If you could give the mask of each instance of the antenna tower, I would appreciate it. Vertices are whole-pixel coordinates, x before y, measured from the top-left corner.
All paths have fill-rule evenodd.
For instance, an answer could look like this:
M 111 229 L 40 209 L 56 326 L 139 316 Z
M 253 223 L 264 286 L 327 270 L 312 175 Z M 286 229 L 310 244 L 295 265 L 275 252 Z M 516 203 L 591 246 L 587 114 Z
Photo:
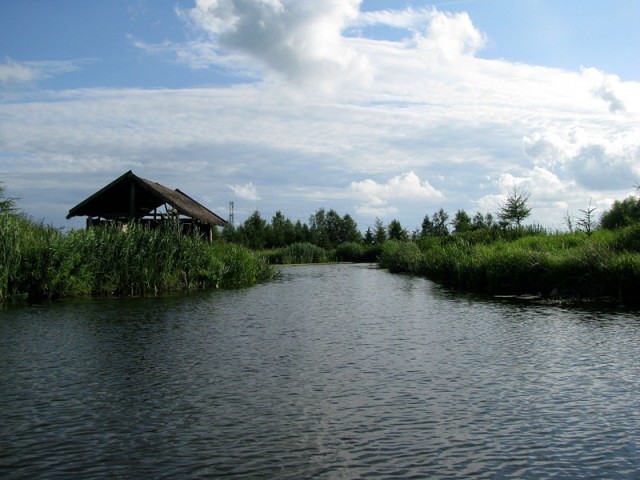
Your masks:
M 235 202 L 231 201 L 229 203 L 229 224 L 230 222 L 233 227 L 234 225 L 234 203 Z

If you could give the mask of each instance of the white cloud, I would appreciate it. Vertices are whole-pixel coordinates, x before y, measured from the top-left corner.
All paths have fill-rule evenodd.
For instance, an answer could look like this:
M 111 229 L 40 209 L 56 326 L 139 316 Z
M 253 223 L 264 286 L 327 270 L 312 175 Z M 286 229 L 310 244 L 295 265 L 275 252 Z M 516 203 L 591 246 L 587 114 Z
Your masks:
M 177 187 L 195 198 L 210 198 L 212 210 L 226 209 L 230 194 L 235 195 L 237 212 L 259 208 L 266 218 L 277 210 L 304 221 L 319 207 L 334 208 L 342 214 L 356 212 L 359 225 L 393 215 L 406 226 L 418 225 L 424 216 L 442 207 L 451 213 L 461 208 L 495 212 L 506 186 L 518 182 L 531 191 L 535 214 L 545 224 L 563 216 L 560 204 L 578 211 L 593 197 L 595 204 L 624 196 L 639 177 L 640 84 L 604 77 L 615 98 L 624 103 L 624 114 L 611 115 L 594 85 L 583 73 L 474 57 L 485 40 L 466 14 L 451 15 L 431 9 L 357 14 L 357 2 L 209 0 L 182 14 L 191 16 L 198 29 L 186 44 L 167 42 L 155 45 L 131 39 L 135 45 L 152 53 L 177 55 L 195 68 L 222 67 L 225 74 L 279 76 L 290 83 L 265 81 L 225 87 L 170 90 L 96 89 L 27 93 L 2 103 L 0 110 L 0 171 L 9 173 L 4 180 L 14 195 L 25 198 L 25 208 L 53 192 L 68 192 L 68 208 L 129 168 L 142 176 Z M 406 30 L 408 37 L 395 41 L 350 36 L 357 28 L 384 24 Z M 342 87 L 343 72 L 354 69 L 359 80 L 371 73 L 368 83 L 351 82 L 361 88 L 341 88 L 338 95 L 314 95 L 316 86 Z M 291 101 L 288 91 L 291 84 L 311 87 Z M 67 211 L 43 214 L 62 217 Z M 38 65 L 24 64 L 42 73 Z
M 625 105 L 623 101 L 620 97 L 620 80 L 618 76 L 607 74 L 595 68 L 582 68 L 582 76 L 589 82 L 590 91 L 594 96 L 603 100 L 608 104 L 609 111 L 613 113 L 621 112 L 625 112 Z
M 370 75 L 368 62 L 344 41 L 342 32 L 349 21 L 357 16 L 360 0 L 327 0 L 320 2 L 313 0 L 264 0 L 253 2 L 238 0 L 196 0 L 196 6 L 187 13 L 196 26 L 208 33 L 217 51 L 235 54 L 241 53 L 265 68 L 267 75 L 275 74 L 292 82 L 332 90 L 335 84 L 366 81 Z
M 450 14 L 450 13 L 434 11 L 426 35 L 417 37 L 417 47 L 431 56 L 451 62 L 462 56 L 472 56 L 484 46 L 486 40 L 483 34 L 473 26 L 472 22 L 467 13 Z
M 375 213 L 375 216 L 385 216 L 397 212 L 397 208 L 391 204 L 399 201 L 421 201 L 442 198 L 442 193 L 436 189 L 427 181 L 421 181 L 418 176 L 412 171 L 391 178 L 386 183 L 379 183 L 371 179 L 351 182 L 349 188 L 362 203 L 357 208 L 358 213 Z
M 256 187 L 250 182 L 244 185 L 231 185 L 229 186 L 235 195 L 241 199 L 246 200 L 260 200 L 260 195 L 259 197 Z
M 0 85 L 18 85 L 31 84 L 40 80 L 76 71 L 83 65 L 94 61 L 89 59 L 83 59 L 71 61 L 39 61 L 17 62 L 7 57 L 4 62 L 0 64 Z
M 591 129 L 575 128 L 563 135 L 555 132 L 536 133 L 523 139 L 524 150 L 537 166 L 554 168 L 563 178 L 570 178 L 585 188 L 605 190 L 628 187 L 640 176 L 640 127 L 633 127 L 607 133 L 595 126 Z
M 30 83 L 37 79 L 38 75 L 37 70 L 24 64 L 16 62 L 8 58 L 6 58 L 4 62 L 0 64 L 0 84 L 5 85 Z

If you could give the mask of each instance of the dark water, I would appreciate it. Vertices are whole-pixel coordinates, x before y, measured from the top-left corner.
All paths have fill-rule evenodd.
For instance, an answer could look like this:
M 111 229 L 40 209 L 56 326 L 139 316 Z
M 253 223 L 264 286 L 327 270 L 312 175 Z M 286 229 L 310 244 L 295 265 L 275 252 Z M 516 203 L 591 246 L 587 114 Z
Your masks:
M 349 478 L 640 478 L 640 315 L 632 312 L 604 312 L 502 303 L 449 294 L 427 280 L 394 275 L 364 266 L 287 267 L 279 281 L 249 289 L 181 297 L 87 301 L 0 310 L 0 477 L 5 478 Z

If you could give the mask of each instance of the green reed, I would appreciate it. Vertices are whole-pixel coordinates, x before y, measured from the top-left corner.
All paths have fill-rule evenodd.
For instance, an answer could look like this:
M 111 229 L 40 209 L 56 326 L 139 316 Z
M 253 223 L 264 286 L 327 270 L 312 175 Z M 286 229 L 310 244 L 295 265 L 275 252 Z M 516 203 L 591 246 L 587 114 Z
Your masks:
M 330 254 L 324 249 L 308 242 L 299 242 L 277 249 L 266 252 L 265 255 L 269 263 L 274 264 L 286 265 L 297 264 L 325 263 L 333 260 Z
M 154 229 L 135 223 L 128 225 L 125 232 L 119 228 L 106 226 L 63 233 L 56 229 L 36 223 L 23 216 L 2 214 L 0 220 L 0 302 L 30 299 L 78 296 L 147 295 L 170 291 L 215 288 L 230 288 L 250 285 L 273 278 L 277 271 L 262 257 L 238 245 L 208 242 L 195 236 L 185 234 L 170 226 Z
M 452 238 L 446 241 L 419 243 L 386 242 L 378 264 L 394 272 L 402 272 L 422 275 L 458 289 L 490 294 L 539 294 L 544 297 L 583 299 L 605 298 L 625 303 L 636 303 L 640 301 L 637 294 L 640 289 L 640 227 L 636 226 L 616 231 L 597 231 L 591 237 L 584 234 L 547 234 L 522 237 L 512 241 L 500 240 L 487 243 L 471 243 L 463 239 Z

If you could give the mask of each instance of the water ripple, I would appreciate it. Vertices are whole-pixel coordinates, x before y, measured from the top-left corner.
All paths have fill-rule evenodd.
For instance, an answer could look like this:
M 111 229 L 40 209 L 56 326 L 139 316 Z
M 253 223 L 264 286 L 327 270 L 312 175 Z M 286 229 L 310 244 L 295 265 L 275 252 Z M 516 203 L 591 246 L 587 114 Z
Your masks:
M 0 476 L 4 478 L 198 478 L 221 477 L 256 478 L 640 478 L 640 382 L 640 325 L 635 312 L 605 312 L 510 304 L 450 294 L 424 279 L 392 275 L 369 267 L 340 265 L 284 269 L 280 281 L 245 290 L 153 299 L 128 299 L 62 303 L 49 306 L 0 311 L 0 422 Z

